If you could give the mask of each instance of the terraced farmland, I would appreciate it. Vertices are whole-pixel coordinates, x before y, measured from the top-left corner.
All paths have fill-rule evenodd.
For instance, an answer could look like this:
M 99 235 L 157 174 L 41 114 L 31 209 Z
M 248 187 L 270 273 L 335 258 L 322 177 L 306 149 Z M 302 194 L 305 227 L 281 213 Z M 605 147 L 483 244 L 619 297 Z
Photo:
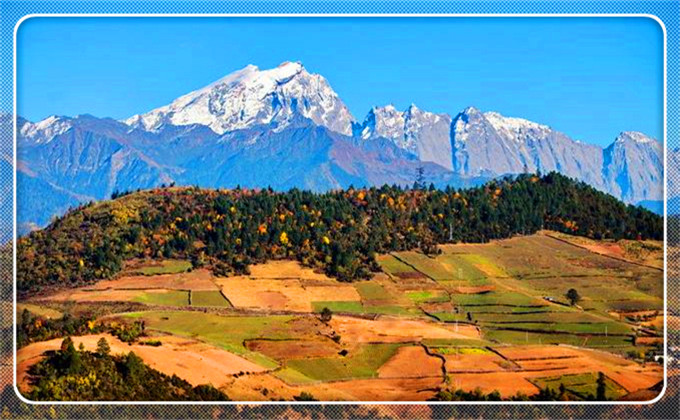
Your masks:
M 646 253 L 641 260 L 630 261 L 593 250 L 547 233 L 483 244 L 443 245 L 439 255 L 430 256 L 414 251 L 377 256 L 382 271 L 369 280 L 342 283 L 292 261 L 277 261 L 251 266 L 249 275 L 219 277 L 204 269 L 189 270 L 186 261 L 131 261 L 121 276 L 91 286 L 62 291 L 21 305 L 37 315 L 54 318 L 81 306 L 134 304 L 136 309 L 103 314 L 95 323 L 118 323 L 126 325 L 143 322 L 145 340 L 159 341 L 162 352 L 137 343 L 131 345 L 147 363 L 168 374 L 183 375 L 195 382 L 208 381 L 236 400 L 290 399 L 304 391 L 321 400 L 424 400 L 435 397 L 438 389 L 497 391 L 504 397 L 537 394 L 541 389 L 566 390 L 570 399 L 588 399 L 597 392 L 598 373 L 602 371 L 608 400 L 652 387 L 662 380 L 662 366 L 652 360 L 663 334 L 662 272 L 653 264 L 655 257 Z M 37 342 L 19 350 L 27 370 L 31 357 L 51 347 Z M 573 287 L 582 298 L 572 306 L 564 294 Z M 87 345 L 95 345 L 95 334 L 81 337 Z M 196 365 L 186 368 L 175 352 Z M 167 362 L 156 357 L 169 354 Z

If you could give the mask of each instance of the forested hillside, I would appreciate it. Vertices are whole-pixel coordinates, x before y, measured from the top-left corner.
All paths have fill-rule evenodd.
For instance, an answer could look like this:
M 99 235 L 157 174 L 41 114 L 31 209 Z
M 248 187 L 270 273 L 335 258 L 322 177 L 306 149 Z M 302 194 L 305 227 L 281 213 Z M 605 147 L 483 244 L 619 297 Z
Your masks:
M 343 190 L 320 194 L 293 189 L 284 193 L 267 190 L 208 190 L 196 188 L 165 188 L 125 194 L 113 200 L 80 207 L 57 219 L 48 227 L 20 239 L 17 246 L 17 282 L 19 293 L 25 295 L 58 287 L 74 287 L 112 276 L 120 270 L 124 260 L 131 258 L 188 258 L 196 266 L 209 266 L 219 275 L 247 272 L 249 264 L 273 259 L 291 258 L 318 269 L 342 281 L 369 278 L 371 272 L 379 269 L 374 257 L 378 253 L 419 248 L 426 253 L 436 253 L 436 244 L 452 242 L 481 242 L 549 229 L 594 238 L 625 238 L 662 239 L 664 222 L 661 217 L 639 207 L 629 206 L 585 184 L 555 173 L 543 176 L 522 175 L 464 190 L 415 187 L 407 190 L 397 187 Z

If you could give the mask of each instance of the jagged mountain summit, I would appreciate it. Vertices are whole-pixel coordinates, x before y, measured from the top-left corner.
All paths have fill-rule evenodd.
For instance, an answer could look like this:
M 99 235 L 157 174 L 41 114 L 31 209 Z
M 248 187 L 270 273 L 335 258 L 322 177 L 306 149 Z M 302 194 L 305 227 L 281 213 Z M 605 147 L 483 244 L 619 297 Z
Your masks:
M 540 171 L 544 172 L 557 171 L 569 176 L 582 180 L 600 189 L 604 189 L 604 182 L 602 178 L 602 151 L 600 147 L 575 141 L 564 134 L 554 130 L 547 126 L 522 119 L 505 117 L 495 112 L 484 113 L 473 107 L 469 107 L 455 117 L 452 124 L 451 136 L 454 172 L 462 176 L 473 176 L 507 174 Z
M 606 183 L 605 188 L 624 201 L 631 202 L 637 202 L 645 200 L 649 197 L 657 197 L 659 201 L 664 197 L 659 195 L 659 185 L 663 186 L 663 146 L 658 142 L 640 132 L 622 132 L 611 145 L 604 149 L 603 158 L 603 177 Z
M 32 123 L 21 118 L 19 118 L 18 124 L 20 137 L 26 140 L 29 140 L 35 143 L 48 143 L 55 137 L 68 131 L 72 126 L 69 118 L 61 117 L 54 115 L 36 123 Z
M 421 110 L 412 103 L 404 112 L 399 111 L 392 105 L 381 107 L 373 107 L 361 124 L 354 124 L 354 134 L 364 140 L 369 140 L 377 138 L 385 138 L 393 141 L 396 146 L 413 154 L 421 160 L 436 163 L 447 169 L 452 169 L 451 152 L 451 145 L 449 141 L 449 134 L 451 118 L 448 114 L 437 114 Z
M 210 187 L 268 187 L 283 190 L 296 187 L 318 191 L 355 186 L 391 184 L 413 185 L 418 167 L 425 168 L 425 180 L 439 186 L 473 186 L 500 176 L 529 172 L 556 171 L 585 182 L 628 203 L 642 203 L 658 209 L 663 196 L 663 145 L 642 133 L 624 132 L 605 148 L 573 140 L 569 136 L 543 124 L 468 107 L 455 116 L 423 110 L 412 105 L 401 111 L 392 105 L 372 108 L 361 122 L 355 120 L 338 95 L 322 76 L 309 73 L 300 63 L 286 62 L 274 69 L 261 70 L 251 65 L 152 111 L 122 121 L 85 115 L 73 117 L 53 116 L 34 123 L 18 117 L 18 215 L 21 232 L 47 224 L 52 216 L 62 214 L 70 207 L 85 201 L 106 199 L 114 192 L 172 183 Z M 2 115 L 0 124 L 11 124 L 11 116 Z
M 351 135 L 353 117 L 337 94 L 322 75 L 311 74 L 298 62 L 286 62 L 273 69 L 261 70 L 253 65 L 249 65 L 203 88 L 180 97 L 170 104 L 140 115 L 131 116 L 125 123 L 132 126 L 156 132 L 168 124 L 179 126 L 198 124 L 207 126 L 217 133 L 221 134 L 262 124 L 273 124 L 280 130 L 288 126 L 295 115 L 299 114 L 335 132 Z

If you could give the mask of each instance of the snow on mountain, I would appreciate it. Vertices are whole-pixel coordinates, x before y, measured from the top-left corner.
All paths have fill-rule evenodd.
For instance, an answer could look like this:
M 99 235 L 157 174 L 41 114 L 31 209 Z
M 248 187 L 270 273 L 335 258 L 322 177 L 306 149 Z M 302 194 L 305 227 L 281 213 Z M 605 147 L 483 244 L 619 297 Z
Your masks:
M 434 162 L 447 169 L 451 169 L 449 130 L 451 119 L 447 114 L 437 114 L 421 110 L 413 104 L 404 111 L 399 111 L 392 105 L 372 108 L 361 125 L 355 125 L 355 134 L 365 140 L 380 138 L 385 138 L 393 141 L 396 146 L 413 154 L 425 162 Z
M 648 136 L 643 133 L 634 131 L 626 131 L 628 132 L 623 132 L 616 138 L 615 142 L 618 143 L 635 142 L 633 143 L 642 144 L 652 143 L 654 142 L 659 143 L 655 139 Z
M 38 144 L 43 143 L 48 143 L 54 139 L 57 136 L 64 133 L 72 128 L 72 123 L 70 118 L 55 116 L 54 115 L 36 123 L 23 120 L 18 123 L 18 128 L 22 137 Z
M 601 147 L 575 141 L 567 136 L 546 126 L 522 119 L 505 117 L 497 113 L 483 113 L 471 106 L 459 114 L 454 120 L 452 129 L 453 167 L 455 172 L 463 176 L 497 176 L 527 172 L 542 172 L 557 171 L 566 175 L 583 181 L 603 191 L 610 191 L 602 175 L 604 155 Z
M 404 142 L 404 129 L 405 123 L 404 112 L 399 111 L 391 104 L 384 107 L 373 107 L 369 112 L 361 126 L 360 133 L 361 138 L 365 140 L 377 137 L 382 137 L 394 140 L 403 149 L 411 149 L 412 145 Z
M 178 126 L 196 124 L 208 126 L 215 132 L 219 134 L 263 124 L 272 124 L 280 130 L 287 126 L 296 114 L 312 120 L 316 124 L 342 134 L 351 135 L 353 118 L 350 112 L 326 80 L 320 75 L 308 73 L 301 63 L 286 62 L 273 69 L 261 70 L 251 64 L 205 87 L 178 98 L 170 104 L 141 115 L 136 115 L 124 121 L 129 125 L 151 131 L 159 131 L 165 123 Z
M 18 118 L 18 154 L 19 222 L 27 226 L 40 226 L 78 202 L 106 198 L 115 190 L 128 190 L 170 183 L 214 187 L 270 185 L 278 189 L 297 187 L 321 191 L 353 185 L 412 184 L 418 167 L 424 167 L 426 180 L 440 186 L 469 186 L 508 174 L 557 171 L 631 203 L 654 203 L 663 199 L 663 145 L 640 132 L 623 132 L 606 148 L 578 142 L 546 125 L 469 107 L 453 117 L 425 111 L 413 105 L 402 111 L 391 105 L 372 108 L 362 123 L 355 122 L 345 105 L 322 76 L 308 73 L 301 64 L 288 62 L 268 71 L 250 65 L 198 90 L 178 98 L 168 105 L 122 122 L 88 115 L 72 117 L 53 116 L 36 123 Z M 12 116 L 0 113 L 0 127 L 12 127 Z M 0 150 L 6 166 L 11 170 L 11 150 Z M 680 189 L 671 183 L 672 191 Z
M 496 175 L 541 171 L 556 171 L 580 180 L 609 193 L 628 203 L 636 203 L 644 201 L 657 201 L 663 199 L 663 145 L 640 132 L 622 132 L 610 146 L 603 149 L 594 145 L 581 143 L 547 126 L 522 119 L 505 117 L 495 112 L 482 113 L 474 108 L 468 108 L 454 119 L 452 132 L 454 171 L 465 176 Z
M 629 132 L 621 133 L 610 146 L 604 149 L 604 159 L 602 172 L 608 190 L 614 195 L 628 202 L 636 202 L 646 200 L 663 200 L 663 146 L 656 140 L 639 132 Z
M 533 122 L 522 118 L 506 117 L 496 112 L 485 112 L 484 117 L 493 127 L 499 135 L 517 142 L 522 142 L 529 138 L 545 138 L 551 131 L 550 127 Z
M 525 164 L 516 152 L 518 146 L 514 140 L 501 136 L 481 111 L 473 107 L 468 107 L 455 117 L 452 124 L 451 134 L 453 169 L 457 174 L 464 176 L 496 176 L 504 174 L 524 172 Z

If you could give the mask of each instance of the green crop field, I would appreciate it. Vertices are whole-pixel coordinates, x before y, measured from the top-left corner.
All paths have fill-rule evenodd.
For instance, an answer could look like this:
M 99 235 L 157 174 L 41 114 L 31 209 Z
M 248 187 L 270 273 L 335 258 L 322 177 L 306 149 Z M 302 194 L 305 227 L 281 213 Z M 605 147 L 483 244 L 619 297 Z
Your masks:
M 475 313 L 475 319 L 481 322 L 486 323 L 492 322 L 497 323 L 513 323 L 530 322 L 553 323 L 565 322 L 566 323 L 585 323 L 594 322 L 592 323 L 602 322 L 602 318 L 591 313 L 575 310 L 568 310 L 552 311 L 555 307 L 546 307 L 547 310 L 533 313 L 520 313 L 506 314 L 500 317 L 494 313 Z
M 93 300 L 103 301 L 101 313 L 120 321 L 144 320 L 149 339 L 170 334 L 184 341 L 197 340 L 234 353 L 270 370 L 257 377 L 258 385 L 277 378 L 320 399 L 332 394 L 334 399 L 367 386 L 374 393 L 373 384 L 363 379 L 378 378 L 378 370 L 403 346 L 423 345 L 430 354 L 445 356 L 449 365 L 461 361 L 473 366 L 477 355 L 480 364 L 498 361 L 495 351 L 511 359 L 539 360 L 554 352 L 547 345 L 560 344 L 592 349 L 599 352 L 556 348 L 555 355 L 581 353 L 572 366 L 567 359 L 558 362 L 540 361 L 542 365 L 501 363 L 507 370 L 492 380 L 488 373 L 477 373 L 482 387 L 495 380 L 501 392 L 512 392 L 512 381 L 524 381 L 528 376 L 536 386 L 557 389 L 564 382 L 570 397 L 587 399 L 596 391 L 597 369 L 616 377 L 612 371 L 644 376 L 640 384 L 662 371 L 650 358 L 658 353 L 661 330 L 644 330 L 649 335 L 660 334 L 648 341 L 632 338 L 640 333 L 642 317 L 621 312 L 640 310 L 658 310 L 663 318 L 663 284 L 661 271 L 606 258 L 540 234 L 481 244 L 441 245 L 442 253 L 433 258 L 416 251 L 402 251 L 376 257 L 385 274 L 343 283 L 350 294 L 327 295 L 328 301 L 311 301 L 311 314 L 308 303 L 318 283 L 330 284 L 328 279 L 303 278 L 292 292 L 284 290 L 288 283 L 271 280 L 259 282 L 242 277 L 254 295 L 281 289 L 286 303 L 266 301 L 261 308 L 234 294 L 235 308 L 218 290 L 159 290 L 143 285 L 154 278 L 137 278 L 146 290 L 83 287 L 74 292 L 63 293 L 54 302 L 32 301 L 26 307 L 36 313 L 59 315 L 75 308 L 86 315 Z M 150 275 L 188 270 L 187 261 L 165 260 L 160 265 L 143 267 L 140 272 Z M 450 388 L 454 383 L 430 381 L 436 370 L 431 379 L 415 378 L 428 388 L 414 390 L 410 398 L 434 394 L 437 387 Z M 258 389 L 244 389 L 257 382 L 244 377 L 234 388 L 234 398 L 259 396 Z M 388 395 L 407 391 L 405 378 L 382 378 L 379 386 L 395 387 Z M 290 387 L 271 386 L 260 399 L 290 398 Z M 627 393 L 608 377 L 606 384 L 608 398 L 617 398 Z M 582 298 L 574 305 L 567 305 L 566 293 L 574 287 Z M 394 371 L 410 377 L 414 363 L 400 358 L 404 364 Z M 194 276 L 180 273 L 162 281 L 182 280 L 183 288 Z M 319 316 L 325 307 L 334 313 L 330 323 Z M 221 387 L 225 389 L 236 381 L 227 374 Z M 363 380 L 354 384 L 334 385 L 331 381 Z M 305 300 L 291 311 L 289 301 L 300 298 Z M 168 307 L 161 309 L 130 303 L 131 296 L 135 302 Z M 619 355 L 621 359 L 602 357 L 601 351 Z M 471 391 L 476 385 L 473 376 L 467 386 Z M 170 341 L 160 349 L 172 350 Z M 560 370 L 563 363 L 569 365 L 569 370 Z M 273 315 L 289 311 L 295 315 Z M 558 376 L 566 372 L 579 374 Z
M 487 275 L 492 277 L 499 278 L 507 277 L 507 273 L 500 267 L 485 256 L 477 254 L 464 254 L 460 257 L 466 261 L 477 269 L 481 271 Z
M 192 306 L 215 307 L 228 307 L 232 306 L 229 303 L 219 291 L 192 291 Z
M 377 301 L 382 300 L 390 300 L 390 296 L 383 286 L 375 282 L 369 282 L 363 282 L 355 284 L 355 287 L 363 300 L 373 300 Z
M 417 273 L 413 268 L 395 258 L 394 256 L 390 255 L 382 255 L 377 257 L 378 262 L 384 271 L 390 274 L 396 275 L 410 273 Z
M 127 317 L 145 320 L 148 329 L 169 333 L 181 336 L 195 338 L 239 354 L 245 355 L 250 359 L 266 367 L 267 364 L 260 363 L 268 358 L 259 354 L 255 355 L 244 346 L 244 340 L 260 338 L 281 339 L 289 339 L 293 337 L 287 324 L 294 317 L 286 315 L 254 316 L 223 316 L 207 313 L 183 311 L 151 311 L 126 314 Z
M 468 255 L 462 254 L 451 254 L 446 252 L 436 258 L 440 262 L 453 273 L 453 278 L 456 281 L 464 281 L 466 286 L 484 286 L 490 284 L 485 274 L 477 268 L 468 259 Z
M 316 380 L 308 377 L 298 371 L 288 367 L 285 367 L 276 371 L 273 375 L 277 377 L 285 382 L 289 384 L 297 385 L 301 385 L 308 384 L 316 382 Z
M 17 315 L 20 316 L 23 311 L 26 310 L 38 316 L 50 319 L 57 319 L 62 318 L 63 314 L 59 311 L 45 306 L 34 304 L 22 303 L 18 303 L 16 307 L 17 311 Z
M 491 354 L 492 352 L 486 348 L 476 347 L 468 347 L 446 346 L 447 347 L 441 346 L 443 347 L 433 347 L 429 349 L 434 353 L 444 355 L 474 355 Z
M 607 302 L 603 302 L 607 308 L 617 311 L 629 311 L 652 310 L 663 310 L 663 300 L 659 298 L 652 298 L 648 299 L 641 299 L 627 300 Z
M 610 335 L 632 334 L 632 328 L 623 323 L 611 321 L 613 322 L 589 323 L 567 323 L 563 322 L 557 323 L 494 323 L 492 322 L 484 324 L 485 327 L 499 329 L 507 328 L 508 329 L 517 329 L 533 331 L 544 331 L 579 334 L 612 334 Z
M 602 348 L 607 350 L 618 347 L 629 347 L 631 344 L 630 337 L 624 336 L 581 336 L 568 333 L 544 333 L 517 331 L 486 329 L 483 328 L 483 335 L 485 339 L 507 344 L 565 344 L 584 347 Z
M 493 343 L 480 339 L 428 339 L 423 339 L 421 343 L 429 348 L 435 348 L 458 347 L 475 347 L 480 348 L 489 346 Z
M 547 306 L 547 303 L 539 299 L 516 292 L 493 291 L 493 292 L 478 294 L 452 294 L 451 297 L 452 302 L 458 305 L 468 307 L 468 306 L 497 305 L 530 307 L 538 307 Z
M 361 346 L 356 352 L 351 352 L 345 356 L 341 356 L 322 358 L 315 358 L 303 360 L 293 360 L 287 361 L 287 366 L 307 377 L 316 380 L 328 381 L 339 380 L 354 378 L 371 378 L 376 376 L 378 368 L 384 364 L 388 359 L 394 355 L 396 351 L 402 344 L 391 344 L 368 344 Z
M 443 322 L 457 322 L 455 321 L 463 322 L 467 322 L 467 316 L 465 312 L 461 312 L 457 313 L 453 312 L 436 312 L 431 314 Z
M 136 297 L 135 297 L 134 301 L 151 305 L 174 306 L 187 306 L 189 303 L 188 291 L 169 290 L 165 292 L 143 292 Z
M 399 258 L 416 268 L 420 272 L 433 279 L 439 281 L 448 281 L 456 279 L 455 275 L 437 260 L 420 253 L 413 251 L 398 252 Z
M 192 266 L 190 261 L 182 260 L 164 260 L 157 264 L 137 268 L 131 271 L 144 275 L 174 274 L 188 271 Z
M 505 314 L 511 315 L 516 314 L 535 314 L 549 312 L 555 309 L 552 307 L 546 306 L 534 307 L 512 306 L 504 306 L 496 304 L 490 305 L 481 305 L 461 306 L 460 310 L 464 312 L 469 312 L 473 314 L 498 314 L 499 318 Z
M 364 305 L 364 312 L 368 314 L 382 314 L 389 315 L 412 316 L 421 316 L 423 312 L 418 309 L 413 307 L 408 307 L 397 305 Z
M 422 312 L 416 308 L 407 307 L 399 305 L 389 304 L 365 305 L 357 301 L 323 301 L 321 302 L 312 302 L 314 312 L 320 313 L 325 307 L 336 313 L 378 314 L 395 315 L 404 315 L 421 316 Z
M 602 257 L 582 249 L 545 236 L 516 237 L 508 241 L 504 241 L 503 246 L 471 246 L 471 252 L 484 257 L 495 264 L 510 276 L 521 278 L 531 278 L 557 276 L 562 276 L 571 274 L 580 275 L 596 275 L 606 273 L 608 269 L 627 268 L 631 265 Z
M 530 379 L 531 382 L 541 388 L 547 388 L 555 391 L 559 391 L 560 385 L 563 384 L 565 389 L 584 399 L 588 399 L 590 396 L 595 397 L 597 392 L 597 384 L 598 374 L 594 372 L 592 373 L 576 374 L 550 377 L 546 377 Z M 605 396 L 609 399 L 617 399 L 626 394 L 626 390 L 606 376 L 605 379 Z
M 410 299 L 410 300 L 416 304 L 424 303 L 429 302 L 446 302 L 450 300 L 448 294 L 443 291 L 435 290 L 436 291 L 424 290 L 422 291 L 409 291 L 404 294 Z
M 321 312 L 324 308 L 328 308 L 333 312 L 360 313 L 364 313 L 364 308 L 361 302 L 357 301 L 322 301 L 318 302 L 312 302 L 314 312 Z

